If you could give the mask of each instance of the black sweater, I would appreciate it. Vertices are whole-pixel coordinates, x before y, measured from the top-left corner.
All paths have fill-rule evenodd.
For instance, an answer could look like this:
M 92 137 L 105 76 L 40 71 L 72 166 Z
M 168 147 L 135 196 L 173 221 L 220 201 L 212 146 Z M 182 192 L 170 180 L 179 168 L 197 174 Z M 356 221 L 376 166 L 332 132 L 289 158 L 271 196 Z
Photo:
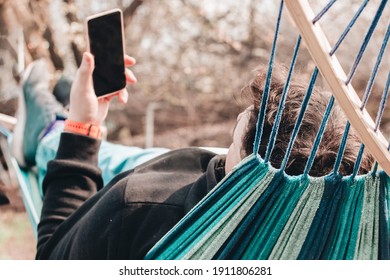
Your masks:
M 153 245 L 169 230 L 215 186 L 225 175 L 224 171 L 225 157 L 201 149 L 193 148 L 174 150 L 149 161 L 127 172 L 119 174 L 104 189 L 100 170 L 97 166 L 100 141 L 91 138 L 63 132 L 56 158 L 48 164 L 47 174 L 43 183 L 45 197 L 38 232 L 37 259 L 142 259 Z

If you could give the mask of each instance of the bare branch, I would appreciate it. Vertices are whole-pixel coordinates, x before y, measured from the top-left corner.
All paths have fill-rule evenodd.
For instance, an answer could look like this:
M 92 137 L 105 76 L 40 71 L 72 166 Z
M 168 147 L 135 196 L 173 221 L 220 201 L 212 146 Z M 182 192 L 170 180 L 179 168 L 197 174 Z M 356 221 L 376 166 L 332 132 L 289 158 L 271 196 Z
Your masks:
M 49 45 L 49 51 L 50 57 L 53 63 L 54 67 L 58 70 L 63 70 L 64 68 L 64 63 L 61 57 L 58 53 L 56 49 L 54 39 L 53 41 L 52 31 L 50 27 L 48 25 L 47 27 L 43 34 L 43 38 L 44 38 L 48 41 Z
M 125 26 L 129 25 L 138 7 L 142 5 L 144 1 L 145 0 L 135 0 L 123 11 L 124 25 Z
M 71 43 L 71 47 L 76 63 L 77 66 L 80 66 L 81 65 L 82 57 L 82 53 L 79 48 L 77 44 L 73 41 Z

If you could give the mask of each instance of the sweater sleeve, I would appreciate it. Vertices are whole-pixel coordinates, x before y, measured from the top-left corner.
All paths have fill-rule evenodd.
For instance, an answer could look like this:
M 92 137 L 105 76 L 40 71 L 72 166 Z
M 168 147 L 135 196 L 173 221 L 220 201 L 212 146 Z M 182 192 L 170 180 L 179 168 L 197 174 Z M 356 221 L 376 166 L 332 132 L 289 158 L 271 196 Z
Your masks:
M 56 158 L 48 163 L 47 172 L 43 182 L 43 190 L 45 195 L 42 209 L 40 222 L 38 228 L 37 259 L 51 239 L 57 228 L 89 198 L 102 188 L 103 182 L 100 169 L 98 167 L 98 153 L 101 141 L 89 137 L 68 133 L 62 133 Z

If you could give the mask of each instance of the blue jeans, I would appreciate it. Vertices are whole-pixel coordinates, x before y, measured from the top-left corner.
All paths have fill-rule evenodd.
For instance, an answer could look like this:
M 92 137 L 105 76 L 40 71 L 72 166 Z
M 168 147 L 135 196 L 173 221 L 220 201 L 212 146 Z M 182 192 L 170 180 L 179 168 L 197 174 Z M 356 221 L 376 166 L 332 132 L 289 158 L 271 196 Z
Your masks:
M 103 140 L 99 152 L 99 161 L 98 163 L 99 167 L 102 171 L 103 180 L 105 185 L 116 175 L 120 173 L 131 169 L 153 158 L 169 151 L 169 149 L 163 148 L 154 148 L 142 149 L 142 148 L 110 143 Z M 61 133 L 63 130 L 63 121 L 56 121 L 48 133 L 43 137 L 39 143 L 36 155 L 36 160 L 38 171 L 39 192 L 43 198 L 42 185 L 42 181 L 45 176 L 47 167 L 47 163 L 55 157 L 58 147 Z

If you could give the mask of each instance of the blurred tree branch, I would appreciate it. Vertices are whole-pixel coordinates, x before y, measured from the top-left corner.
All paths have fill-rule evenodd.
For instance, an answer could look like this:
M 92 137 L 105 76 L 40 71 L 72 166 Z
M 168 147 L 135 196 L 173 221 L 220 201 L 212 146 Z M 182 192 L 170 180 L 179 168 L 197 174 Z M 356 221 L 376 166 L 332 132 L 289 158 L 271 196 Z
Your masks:
M 144 2 L 144 0 L 135 0 L 123 11 L 124 25 L 125 26 L 129 25 L 138 7 L 142 5 Z
M 76 15 L 76 9 L 75 5 L 74 0 L 63 0 L 65 4 L 66 8 L 65 16 L 67 23 L 68 23 L 71 35 L 70 40 L 70 48 L 72 52 L 77 66 L 81 65 L 82 56 L 82 52 L 80 47 L 75 40 L 77 35 L 73 33 L 71 26 L 75 24 L 78 24 L 79 21 Z

